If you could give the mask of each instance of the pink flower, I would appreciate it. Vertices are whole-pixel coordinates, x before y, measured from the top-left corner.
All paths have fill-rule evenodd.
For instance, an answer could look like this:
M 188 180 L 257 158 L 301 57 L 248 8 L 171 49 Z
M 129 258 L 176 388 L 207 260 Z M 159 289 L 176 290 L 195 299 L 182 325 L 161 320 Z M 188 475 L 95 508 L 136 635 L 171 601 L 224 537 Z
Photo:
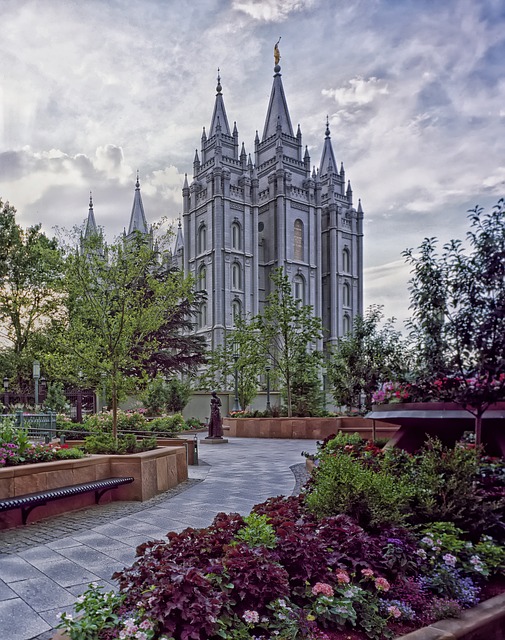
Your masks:
M 318 596 L 316 595 L 322 594 L 326 596 L 331 597 L 334 595 L 334 591 L 331 585 L 324 583 L 318 582 L 313 586 L 312 590 L 312 594 Z
M 242 616 L 245 622 L 249 624 L 255 624 L 259 622 L 259 615 L 257 611 L 246 610 Z
M 336 574 L 339 584 L 347 584 L 351 581 L 350 580 L 348 573 L 345 571 L 341 571 Z
M 390 588 L 390 584 L 389 583 L 385 578 L 380 577 L 375 580 L 375 585 L 378 590 L 381 591 L 387 592 Z
M 392 605 L 387 608 L 388 613 L 396 619 L 400 618 L 402 614 L 401 613 L 400 609 L 396 606 Z
M 361 573 L 364 577 L 371 577 L 375 574 L 374 573 L 372 569 L 363 569 L 362 568 Z

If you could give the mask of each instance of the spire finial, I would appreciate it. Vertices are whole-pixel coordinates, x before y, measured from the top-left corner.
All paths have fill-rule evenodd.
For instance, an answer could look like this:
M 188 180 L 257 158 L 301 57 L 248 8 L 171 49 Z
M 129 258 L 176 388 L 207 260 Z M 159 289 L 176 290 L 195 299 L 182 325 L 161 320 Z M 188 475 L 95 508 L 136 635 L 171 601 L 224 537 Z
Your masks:
M 330 137 L 329 120 L 329 118 L 327 114 L 326 121 L 326 129 L 325 133 L 326 137 Z
M 139 170 L 137 168 L 136 177 L 136 182 L 135 186 L 137 190 L 140 190 L 139 174 Z
M 278 40 L 274 46 L 274 57 L 275 67 L 279 67 L 279 69 L 275 69 L 275 72 L 280 71 L 280 67 L 279 62 L 281 58 L 281 57 L 278 45 L 279 45 L 281 39 L 281 35 Z
M 216 90 L 218 94 L 220 94 L 222 90 L 220 74 L 220 70 L 218 67 L 217 83 Z
M 90 190 L 89 208 L 89 209 L 93 209 L 93 208 L 92 191 Z

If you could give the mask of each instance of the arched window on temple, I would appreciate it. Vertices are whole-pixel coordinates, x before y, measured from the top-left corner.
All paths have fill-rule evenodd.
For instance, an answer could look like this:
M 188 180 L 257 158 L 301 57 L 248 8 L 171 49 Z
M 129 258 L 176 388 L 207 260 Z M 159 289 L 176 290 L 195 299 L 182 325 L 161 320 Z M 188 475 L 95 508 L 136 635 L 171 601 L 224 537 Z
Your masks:
M 236 250 L 241 250 L 241 228 L 239 222 L 233 222 L 231 226 L 231 232 L 232 248 Z
M 203 224 L 199 227 L 198 234 L 198 254 L 200 254 L 206 251 L 207 245 L 207 229 L 205 224 Z
M 232 262 L 232 289 L 237 290 L 242 290 L 243 285 L 242 282 L 242 270 L 241 265 L 237 262 Z
M 304 227 L 303 223 L 300 219 L 296 219 L 294 223 L 294 260 L 304 261 Z
M 207 290 L 207 274 L 206 276 L 207 271 L 205 265 L 203 265 L 199 268 L 198 275 L 198 289 L 202 291 Z
M 343 286 L 343 305 L 347 307 L 349 307 L 351 302 L 350 287 L 349 283 L 344 283 Z
M 302 304 L 305 304 L 305 282 L 303 276 L 298 274 L 294 277 L 293 284 L 293 292 L 295 300 L 300 300 Z
M 348 273 L 350 273 L 350 252 L 348 248 L 347 247 L 343 249 L 342 256 L 342 264 L 343 272 Z

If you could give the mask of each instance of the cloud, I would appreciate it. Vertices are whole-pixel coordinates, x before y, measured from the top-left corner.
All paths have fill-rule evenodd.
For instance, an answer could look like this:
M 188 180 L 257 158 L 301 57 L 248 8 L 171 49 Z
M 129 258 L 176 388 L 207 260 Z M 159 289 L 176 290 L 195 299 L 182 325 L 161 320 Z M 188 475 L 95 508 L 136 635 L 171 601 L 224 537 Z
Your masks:
M 288 19 L 292 14 L 309 10 L 317 4 L 317 0 L 233 0 L 232 6 L 235 11 L 242 12 L 253 18 L 255 20 L 263 22 L 282 22 Z
M 338 105 L 343 107 L 356 106 L 362 106 L 373 102 L 377 96 L 389 94 L 387 83 L 383 80 L 375 77 L 371 77 L 367 79 L 358 76 L 347 81 L 349 86 L 342 87 L 335 89 L 323 89 L 321 93 L 324 96 L 332 97 Z

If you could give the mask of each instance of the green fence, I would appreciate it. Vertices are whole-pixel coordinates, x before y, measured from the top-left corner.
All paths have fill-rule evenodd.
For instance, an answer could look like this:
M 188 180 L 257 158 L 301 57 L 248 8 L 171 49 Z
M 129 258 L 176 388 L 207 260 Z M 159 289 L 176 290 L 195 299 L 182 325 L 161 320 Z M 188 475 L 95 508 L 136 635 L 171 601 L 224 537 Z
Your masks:
M 27 414 L 19 411 L 14 414 L 5 414 L 0 417 L 12 419 L 15 427 L 26 430 L 30 438 L 41 440 L 49 440 L 56 437 L 56 412 L 50 412 L 35 414 Z

